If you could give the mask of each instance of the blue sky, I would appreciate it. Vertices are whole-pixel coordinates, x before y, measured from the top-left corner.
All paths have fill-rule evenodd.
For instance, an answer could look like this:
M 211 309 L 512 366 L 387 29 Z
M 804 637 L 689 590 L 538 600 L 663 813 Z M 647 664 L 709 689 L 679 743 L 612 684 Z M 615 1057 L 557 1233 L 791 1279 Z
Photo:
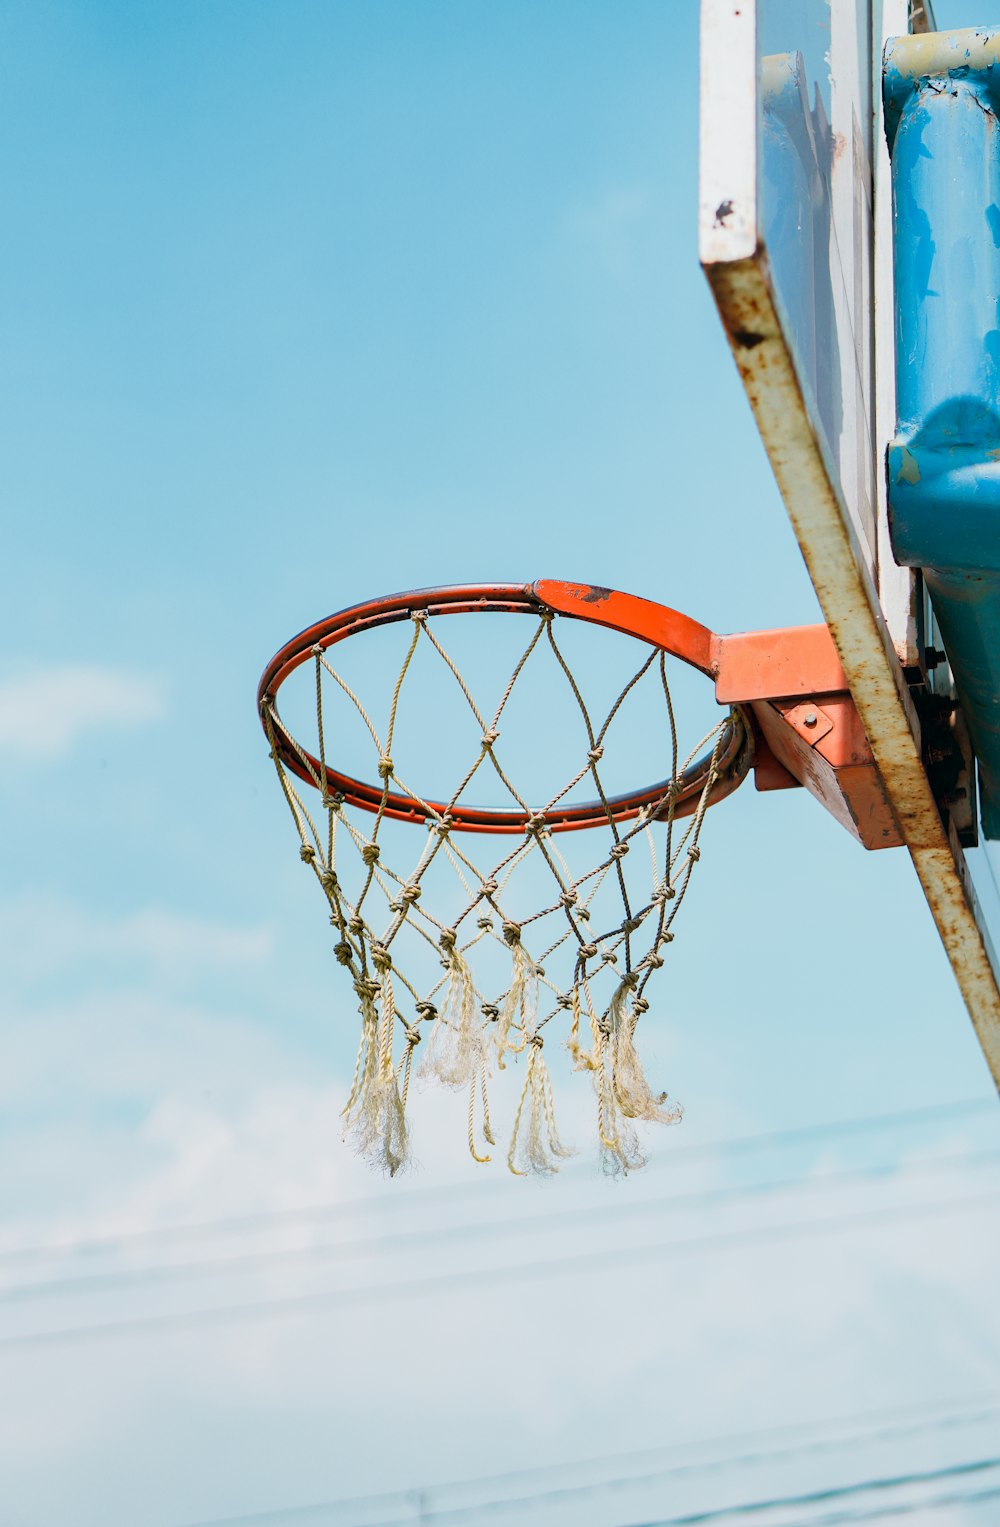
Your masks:
M 8 4 L 0 24 L 5 525 L 0 683 L 5 1003 L 0 1142 L 0 1500 L 17 1527 L 175 1527 L 212 1521 L 407 1522 L 465 1504 L 435 1482 L 548 1470 L 467 1498 L 655 1474 L 655 1479 L 512 1508 L 490 1520 L 610 1525 L 996 1455 L 996 1121 L 988 1076 L 906 856 L 862 853 L 802 792 L 740 793 L 712 817 L 649 1060 L 687 1107 L 684 1125 L 652 1139 L 648 1172 L 614 1184 L 597 1178 L 588 1148 L 589 1113 L 562 1072 L 556 1097 L 582 1155 L 555 1183 L 515 1182 L 462 1156 L 460 1106 L 429 1091 L 413 1101 L 421 1168 L 401 1183 L 370 1176 L 339 1141 L 357 1026 L 269 764 L 253 706 L 257 679 L 270 654 L 300 627 L 360 597 L 426 583 L 549 576 L 602 582 L 681 607 L 720 631 L 810 622 L 819 615 L 696 260 L 697 6 L 677 3 L 389 3 Z M 971 1527 L 991 1519 L 987 1504 L 911 1518 Z M 914 1110 L 884 1125 L 765 1137 Z M 389 1504 L 304 1508 L 399 1489 Z M 934 1427 L 936 1405 L 967 1419 Z

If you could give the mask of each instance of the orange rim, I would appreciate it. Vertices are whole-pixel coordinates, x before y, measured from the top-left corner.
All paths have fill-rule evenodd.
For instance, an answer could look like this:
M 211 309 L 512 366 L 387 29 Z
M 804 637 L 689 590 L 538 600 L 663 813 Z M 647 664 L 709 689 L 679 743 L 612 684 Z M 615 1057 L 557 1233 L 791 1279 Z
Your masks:
M 279 689 L 292 672 L 320 651 L 377 626 L 405 621 L 418 609 L 433 615 L 498 612 L 539 616 L 547 611 L 612 627 L 666 652 L 708 674 L 711 631 L 665 606 L 589 586 L 547 580 L 532 584 L 481 584 L 431 588 L 386 596 L 349 607 L 309 627 L 283 646 L 266 667 L 258 689 L 258 709 L 266 735 Z M 279 735 L 273 742 L 282 764 L 304 782 L 315 787 L 317 779 L 325 781 L 326 791 L 363 810 L 414 823 L 438 819 L 447 812 L 452 830 L 500 834 L 523 832 L 532 816 L 518 809 L 482 808 L 429 800 L 425 807 L 410 797 L 326 767 L 304 748 L 301 756 Z M 554 808 L 545 814 L 545 827 L 552 833 L 607 825 L 610 816 L 617 822 L 628 821 L 659 802 L 666 815 L 669 778 L 607 799 Z M 733 708 L 715 760 L 716 776 L 706 803 L 712 806 L 735 790 L 749 771 L 753 754 L 753 729 L 738 706 Z M 712 767 L 714 750 L 692 763 L 676 784 L 671 803 L 675 818 L 690 815 L 699 807 Z

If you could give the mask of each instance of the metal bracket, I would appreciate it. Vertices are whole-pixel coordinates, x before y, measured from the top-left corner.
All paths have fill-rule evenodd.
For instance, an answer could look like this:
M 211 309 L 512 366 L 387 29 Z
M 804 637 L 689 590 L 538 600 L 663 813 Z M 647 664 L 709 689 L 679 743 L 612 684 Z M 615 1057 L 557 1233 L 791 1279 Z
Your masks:
M 867 849 L 899 846 L 903 841 L 827 626 L 819 625 L 712 638 L 718 701 L 749 703 L 761 743 L 754 763 L 757 789 L 769 790 L 801 784 Z

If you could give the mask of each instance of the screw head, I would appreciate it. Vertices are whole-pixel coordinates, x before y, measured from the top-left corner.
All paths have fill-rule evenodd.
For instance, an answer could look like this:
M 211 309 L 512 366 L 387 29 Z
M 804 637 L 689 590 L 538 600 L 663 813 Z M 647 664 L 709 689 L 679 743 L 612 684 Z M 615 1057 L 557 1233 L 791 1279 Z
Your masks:
M 806 727 L 813 728 L 818 724 L 818 717 L 815 711 L 809 711 L 804 718 L 804 724 Z

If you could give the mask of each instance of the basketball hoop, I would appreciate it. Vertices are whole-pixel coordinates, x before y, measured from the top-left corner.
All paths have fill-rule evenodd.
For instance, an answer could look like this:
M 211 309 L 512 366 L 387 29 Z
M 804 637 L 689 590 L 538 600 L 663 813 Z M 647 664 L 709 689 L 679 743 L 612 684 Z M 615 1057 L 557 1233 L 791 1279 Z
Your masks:
M 358 997 L 362 1032 L 353 1082 L 343 1114 L 359 1152 L 394 1174 L 408 1157 L 406 1110 L 414 1048 L 425 1035 L 428 1042 L 418 1075 L 469 1092 L 468 1145 L 477 1162 L 491 1159 L 477 1139 L 495 1144 L 489 1109 L 489 1081 L 513 1057 L 524 1057 L 525 1077 L 506 1155 L 512 1172 L 551 1172 L 567 1153 L 556 1130 L 551 1081 L 543 1050 L 552 1020 L 562 1018 L 573 1067 L 592 1073 L 603 1162 L 613 1171 L 642 1164 L 635 1121 L 675 1122 L 682 1110 L 649 1087 L 634 1046 L 636 1025 L 649 1006 L 645 993 L 652 975 L 661 969 L 696 862 L 707 809 L 739 786 L 753 759 L 754 731 L 746 713 L 734 704 L 685 757 L 679 747 L 665 661 L 669 655 L 712 675 L 712 632 L 672 610 L 584 586 L 544 582 L 429 589 L 368 601 L 312 626 L 280 650 L 265 670 L 258 693 L 259 711 L 281 785 L 298 831 L 301 859 L 315 872 L 338 936 L 335 953 Z M 555 657 L 580 720 L 581 752 L 569 781 L 541 803 L 524 797 L 499 758 L 500 719 L 535 652 L 545 648 Z M 423 644 L 439 658 L 441 681 L 457 688 L 479 734 L 472 757 L 449 795 L 427 798 L 412 786 L 393 749 L 398 704 L 415 652 Z M 532 630 L 496 705 L 481 711 L 439 629 L 442 617 L 488 612 L 531 616 Z M 642 638 L 642 660 L 600 724 L 595 723 L 554 630 L 558 618 L 594 621 Z M 611 795 L 603 783 L 604 758 L 623 700 L 650 673 L 666 720 L 671 766 L 666 777 Z M 384 733 L 377 730 L 360 698 L 330 662 L 330 648 L 364 632 L 393 622 L 409 627 Z M 353 707 L 369 734 L 375 758 L 370 780 L 359 779 L 328 761 L 324 719 L 330 689 Z M 294 736 L 277 711 L 277 692 L 295 670 L 311 661 L 315 669 L 316 743 L 307 747 Z M 424 827 L 408 874 L 390 865 L 384 852 L 387 821 Z M 493 834 L 520 840 L 485 867 L 475 864 L 459 834 Z M 482 768 L 499 780 L 513 804 L 497 808 L 467 804 L 467 790 Z M 450 915 L 424 892 L 442 864 L 452 869 L 462 892 Z M 514 881 L 531 859 L 548 883 L 541 904 L 521 905 Z M 572 871 L 556 837 L 570 832 L 591 844 L 586 868 Z M 638 632 L 613 601 L 657 613 L 657 629 Z M 435 969 L 421 980 L 402 956 L 406 937 Z M 322 817 L 310 810 L 299 786 L 317 791 Z M 573 794 L 586 781 L 593 781 L 593 798 L 577 802 Z M 644 871 L 628 856 L 645 839 Z

